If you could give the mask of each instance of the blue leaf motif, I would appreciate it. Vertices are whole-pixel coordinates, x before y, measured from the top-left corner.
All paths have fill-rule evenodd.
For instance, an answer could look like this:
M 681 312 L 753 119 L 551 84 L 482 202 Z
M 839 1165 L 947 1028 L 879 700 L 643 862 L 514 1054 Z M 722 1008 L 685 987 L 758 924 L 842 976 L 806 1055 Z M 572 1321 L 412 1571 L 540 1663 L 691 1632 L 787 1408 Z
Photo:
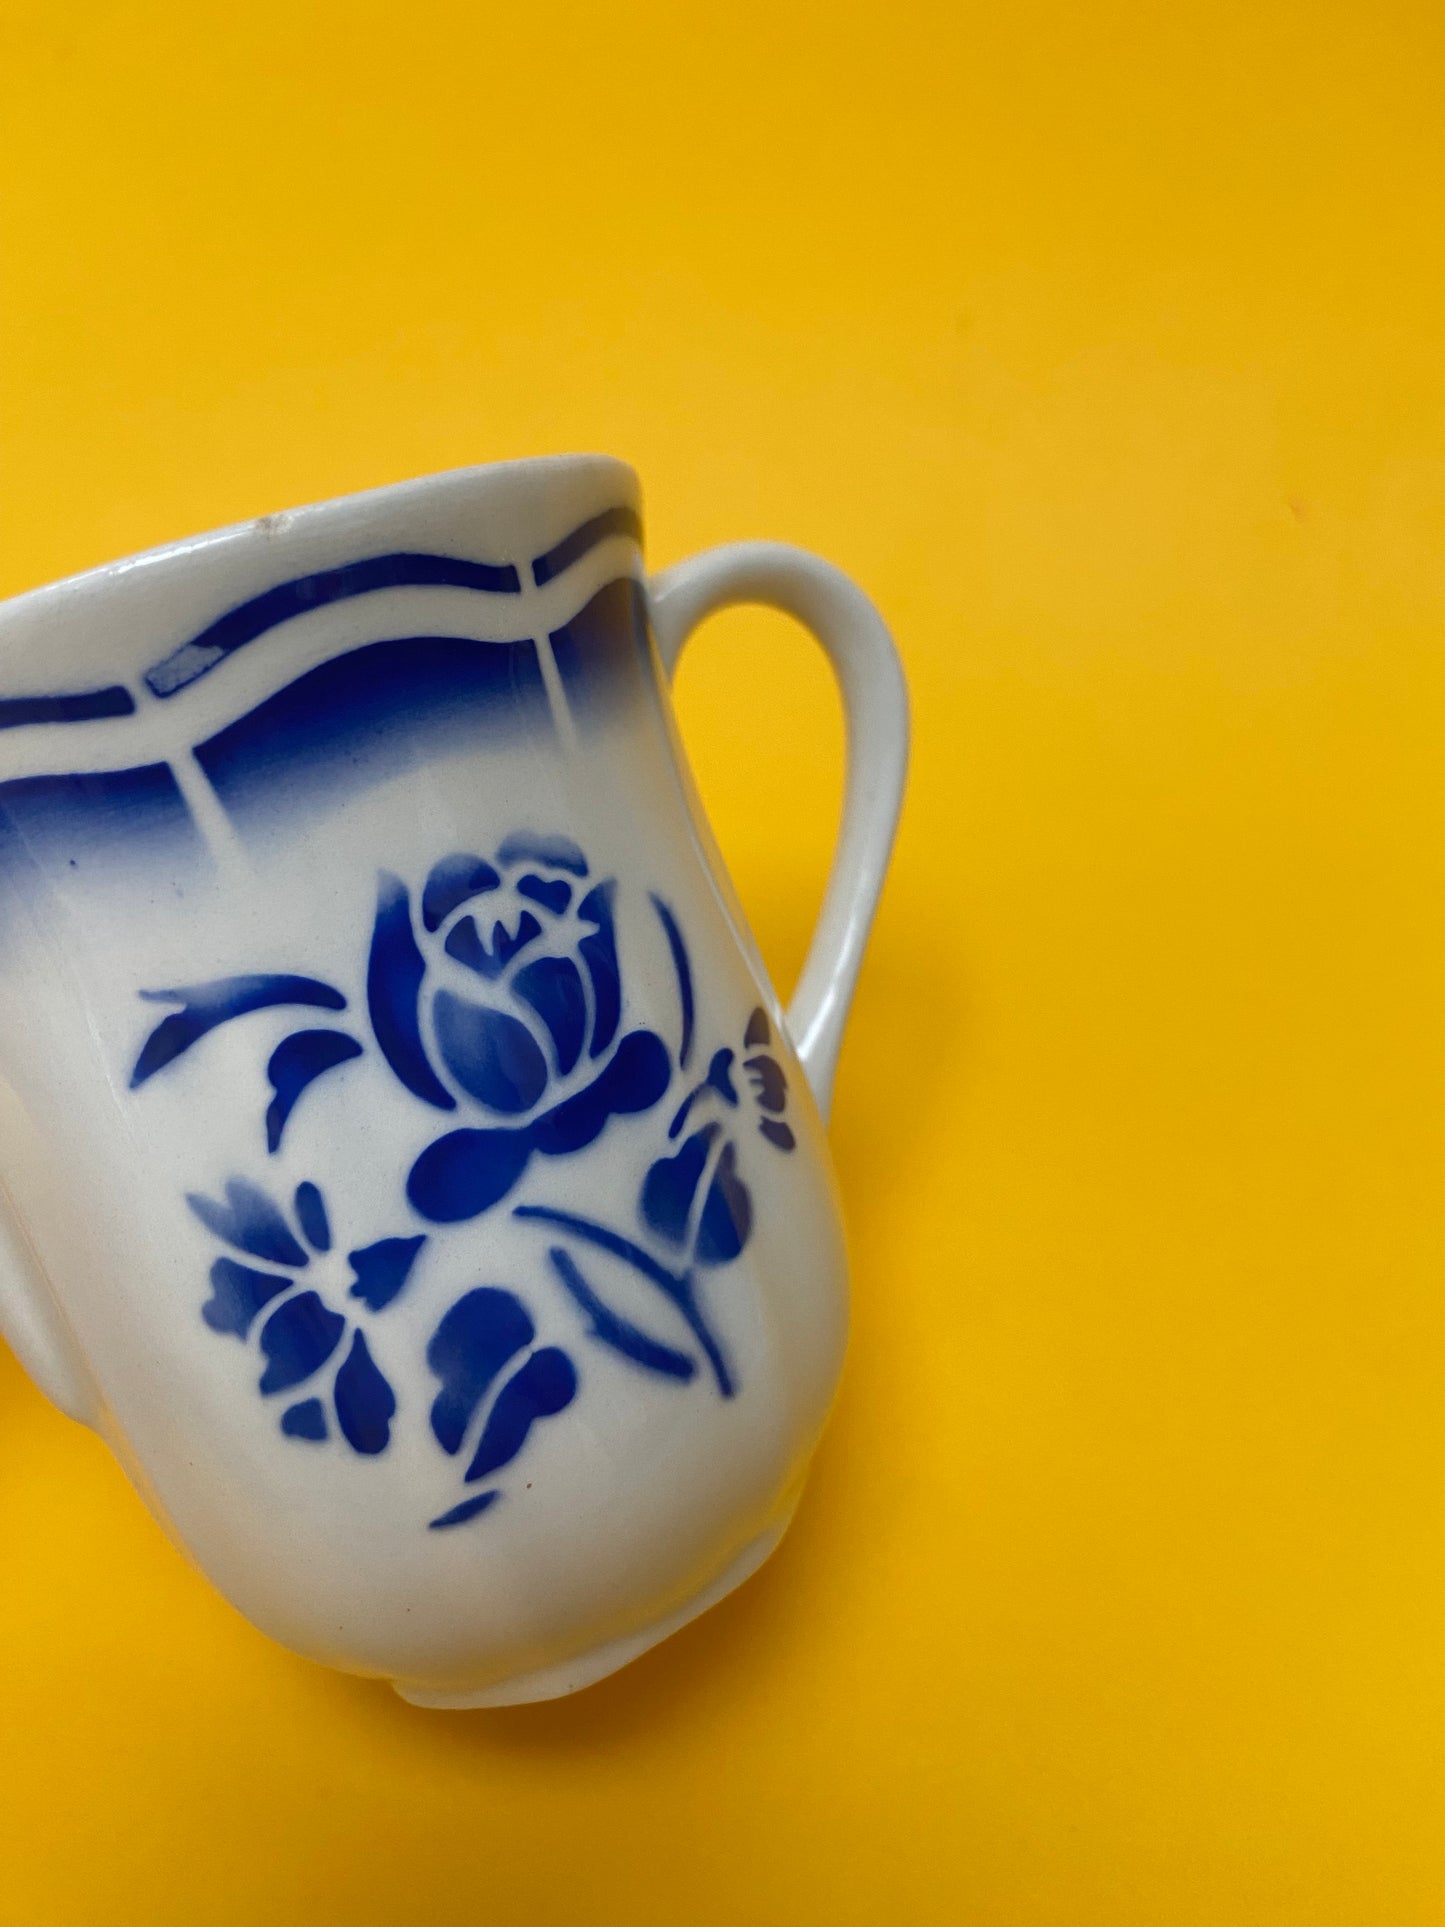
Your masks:
M 325 1072 L 362 1054 L 362 1046 L 347 1033 L 322 1029 L 311 1029 L 290 1034 L 273 1050 L 267 1065 L 267 1077 L 275 1094 L 265 1118 L 268 1151 L 278 1151 L 286 1124 L 303 1091 Z
M 534 1424 L 540 1419 L 558 1414 L 572 1401 L 577 1389 L 577 1375 L 567 1354 L 555 1346 L 537 1350 L 503 1386 L 488 1417 L 477 1451 L 464 1477 L 468 1484 L 499 1470 L 520 1452 Z
M 144 1001 L 177 1003 L 183 1007 L 161 1021 L 147 1037 L 132 1073 L 129 1086 L 135 1090 L 216 1027 L 238 1017 L 272 1006 L 307 1005 L 337 1011 L 346 1009 L 346 998 L 331 985 L 299 975 L 256 974 L 225 978 L 197 985 L 140 993 Z
M 697 1196 L 721 1128 L 713 1121 L 694 1132 L 673 1156 L 655 1161 L 645 1176 L 638 1207 L 648 1228 L 679 1248 L 687 1243 Z M 728 1141 L 716 1158 L 692 1239 L 693 1257 L 704 1266 L 728 1264 L 740 1255 L 751 1233 L 753 1218 L 750 1194 L 738 1174 L 735 1146 Z
M 479 1287 L 462 1296 L 444 1315 L 428 1347 L 427 1363 L 442 1385 L 431 1409 L 431 1427 L 444 1450 L 453 1455 L 459 1451 L 466 1431 L 493 1380 L 511 1358 L 531 1343 L 536 1331 L 527 1310 L 513 1294 L 496 1287 Z
M 739 1256 L 750 1236 L 752 1224 L 752 1206 L 749 1192 L 737 1175 L 735 1147 L 729 1142 L 722 1151 L 702 1211 L 695 1243 L 695 1255 L 700 1265 L 715 1266 L 730 1263 Z
M 501 1496 L 500 1490 L 494 1488 L 464 1500 L 429 1522 L 429 1529 L 434 1530 L 450 1529 L 465 1523 L 490 1508 Z
M 609 1307 L 592 1288 L 569 1253 L 560 1247 L 549 1249 L 549 1259 L 560 1281 L 588 1318 L 588 1335 L 646 1370 L 683 1381 L 691 1380 L 697 1369 L 693 1358 L 658 1341 Z
M 692 1134 L 674 1156 L 655 1161 L 647 1172 L 642 1189 L 640 1205 L 643 1218 L 649 1228 L 672 1244 L 680 1246 L 685 1243 L 695 1195 L 706 1168 L 712 1145 L 719 1133 L 720 1126 L 710 1123 Z
M 520 1205 L 513 1208 L 514 1218 L 548 1224 L 589 1244 L 626 1263 L 655 1286 L 675 1307 L 705 1354 L 722 1397 L 731 1398 L 736 1390 L 724 1353 L 708 1325 L 698 1302 L 695 1280 L 690 1272 L 673 1273 L 640 1247 L 608 1227 L 574 1213 L 545 1206 Z

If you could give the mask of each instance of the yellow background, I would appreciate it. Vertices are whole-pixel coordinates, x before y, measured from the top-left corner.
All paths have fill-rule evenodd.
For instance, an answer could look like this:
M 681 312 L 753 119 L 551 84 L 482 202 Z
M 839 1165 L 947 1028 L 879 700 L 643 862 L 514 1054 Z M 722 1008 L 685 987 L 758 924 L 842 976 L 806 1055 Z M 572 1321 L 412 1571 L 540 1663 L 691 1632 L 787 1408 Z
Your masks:
M 1438 1923 L 1445 1914 L 1445 1283 L 1441 909 L 1445 864 L 1445 17 L 1436 0 L 1193 0 L 555 5 L 0 1 L 0 593 L 227 520 L 453 465 L 582 446 L 628 456 L 643 473 L 655 564 L 738 535 L 798 540 L 853 571 L 896 626 L 916 705 L 916 761 L 902 838 L 846 1048 L 833 1133 L 856 1259 L 854 1340 L 841 1399 L 794 1532 L 759 1579 L 660 1651 L 576 1701 L 492 1715 L 432 1715 L 290 1657 L 250 1630 L 171 1552 L 102 1449 L 0 1362 L 0 1921 L 22 1923 L 892 1924 Z M 778 617 L 731 615 L 701 636 L 682 674 L 682 718 L 720 834 L 780 984 L 799 966 L 832 835 L 841 761 L 836 703 L 822 662 Z

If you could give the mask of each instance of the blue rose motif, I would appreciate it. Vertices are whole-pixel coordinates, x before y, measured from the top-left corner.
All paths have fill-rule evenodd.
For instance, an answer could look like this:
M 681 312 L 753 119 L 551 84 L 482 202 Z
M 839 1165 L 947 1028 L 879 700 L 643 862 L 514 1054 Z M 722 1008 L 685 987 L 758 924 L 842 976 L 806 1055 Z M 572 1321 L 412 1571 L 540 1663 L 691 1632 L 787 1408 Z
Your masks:
M 419 1154 L 407 1179 L 407 1198 L 422 1217 L 437 1223 L 474 1218 L 507 1195 L 534 1156 L 561 1157 L 591 1145 L 614 1116 L 645 1111 L 660 1100 L 671 1080 L 672 1060 L 663 1040 L 647 1028 L 624 1031 L 611 880 L 590 883 L 586 858 L 569 838 L 516 834 L 505 839 L 493 860 L 459 851 L 436 862 L 421 889 L 419 937 L 408 887 L 391 872 L 382 872 L 367 972 L 367 1000 L 373 1035 L 390 1068 L 409 1091 L 441 1112 L 475 1106 L 488 1121 L 445 1133 Z

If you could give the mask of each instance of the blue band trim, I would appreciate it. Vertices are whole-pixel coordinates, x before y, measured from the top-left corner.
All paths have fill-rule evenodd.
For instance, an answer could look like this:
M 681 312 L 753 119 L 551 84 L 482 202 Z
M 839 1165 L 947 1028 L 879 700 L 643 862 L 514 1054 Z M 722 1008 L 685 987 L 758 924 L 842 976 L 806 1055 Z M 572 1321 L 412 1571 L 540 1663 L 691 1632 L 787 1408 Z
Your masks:
M 539 587 L 559 576 L 583 555 L 608 537 L 616 535 L 627 535 L 640 544 L 642 540 L 642 525 L 637 511 L 629 505 L 617 505 L 581 524 L 554 547 L 532 562 L 533 579 Z
M 120 684 L 78 693 L 0 699 L 0 730 L 42 723 L 62 723 L 86 721 L 132 714 L 137 707 L 130 691 Z
M 440 586 L 503 594 L 520 594 L 520 580 L 515 566 L 479 563 L 441 555 L 399 552 L 370 558 L 288 581 L 236 606 L 146 672 L 145 681 L 156 697 L 165 698 L 188 686 L 235 651 L 281 623 L 332 603 L 390 587 Z

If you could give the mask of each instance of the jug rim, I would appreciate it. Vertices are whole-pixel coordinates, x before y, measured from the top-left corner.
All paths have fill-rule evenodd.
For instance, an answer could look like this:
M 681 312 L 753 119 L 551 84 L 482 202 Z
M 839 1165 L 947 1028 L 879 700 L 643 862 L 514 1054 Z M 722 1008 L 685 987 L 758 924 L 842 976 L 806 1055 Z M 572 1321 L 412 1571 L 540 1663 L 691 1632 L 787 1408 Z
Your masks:
M 195 557 L 258 537 L 277 537 L 318 521 L 392 503 L 402 506 L 427 494 L 450 498 L 475 486 L 497 484 L 513 479 L 570 476 L 587 472 L 615 474 L 634 503 L 641 497 L 638 471 L 628 461 L 601 451 L 579 451 L 507 458 L 492 462 L 463 465 L 312 500 L 213 527 L 85 567 L 0 598 L 0 626 L 23 608 L 28 612 L 46 599 L 67 597 L 73 592 L 123 580 L 138 571 Z

